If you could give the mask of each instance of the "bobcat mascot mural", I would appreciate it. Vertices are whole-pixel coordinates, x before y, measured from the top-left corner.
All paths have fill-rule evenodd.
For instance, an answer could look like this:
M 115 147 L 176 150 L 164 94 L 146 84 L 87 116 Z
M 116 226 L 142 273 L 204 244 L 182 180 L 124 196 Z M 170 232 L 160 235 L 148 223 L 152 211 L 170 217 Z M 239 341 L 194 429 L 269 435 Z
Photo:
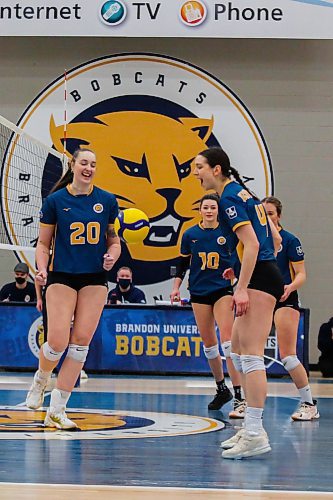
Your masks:
M 186 229 L 199 221 L 198 206 L 204 192 L 192 174 L 194 159 L 198 152 L 208 147 L 207 140 L 212 144 L 213 119 L 204 119 L 193 117 L 181 117 L 177 119 L 157 113 L 145 111 L 117 111 L 95 116 L 92 122 L 76 121 L 67 125 L 67 141 L 74 140 L 76 146 L 87 146 L 97 153 L 98 165 L 95 178 L 96 185 L 115 194 L 121 209 L 135 207 L 144 211 L 149 217 L 151 228 L 148 236 L 142 244 L 123 246 L 123 253 L 119 265 L 128 265 L 134 269 L 136 284 L 148 284 L 157 283 L 170 278 L 170 266 L 175 264 L 175 259 L 179 256 L 181 236 Z M 63 151 L 63 125 L 57 125 L 51 116 L 50 131 L 54 145 L 59 151 Z

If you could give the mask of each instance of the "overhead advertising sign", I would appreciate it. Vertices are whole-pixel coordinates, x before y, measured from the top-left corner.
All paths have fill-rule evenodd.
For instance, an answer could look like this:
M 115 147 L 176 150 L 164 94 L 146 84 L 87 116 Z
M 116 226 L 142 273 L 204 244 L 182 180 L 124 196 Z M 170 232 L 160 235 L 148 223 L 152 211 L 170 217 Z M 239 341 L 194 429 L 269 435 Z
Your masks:
M 241 0 L 223 1 L 201 0 L 154 0 L 148 1 L 112 0 L 62 0 L 35 0 L 31 2 L 24 0 L 1 0 L 0 5 L 0 36 L 53 36 L 160 37 L 245 38 L 276 38 L 333 39 L 333 0 Z

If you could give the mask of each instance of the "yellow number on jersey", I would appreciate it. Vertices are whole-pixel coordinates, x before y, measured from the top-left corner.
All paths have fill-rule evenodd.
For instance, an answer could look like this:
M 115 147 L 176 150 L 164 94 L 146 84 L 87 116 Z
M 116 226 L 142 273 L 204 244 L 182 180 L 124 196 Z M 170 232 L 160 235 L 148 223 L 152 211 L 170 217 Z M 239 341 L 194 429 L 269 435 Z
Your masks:
M 219 265 L 219 254 L 216 252 L 209 252 L 208 254 L 204 252 L 199 252 L 198 254 L 202 261 L 202 263 L 201 270 L 205 270 L 206 268 L 213 269 L 218 269 Z
M 100 232 L 100 224 L 97 222 L 89 222 L 86 227 L 82 222 L 75 222 L 70 225 L 70 229 L 73 231 L 70 236 L 71 245 L 81 245 L 87 242 L 90 244 L 96 244 L 99 242 Z
M 258 204 L 260 205 L 256 205 L 255 207 L 259 221 L 262 226 L 266 226 L 267 224 L 267 218 L 265 210 L 262 204 Z

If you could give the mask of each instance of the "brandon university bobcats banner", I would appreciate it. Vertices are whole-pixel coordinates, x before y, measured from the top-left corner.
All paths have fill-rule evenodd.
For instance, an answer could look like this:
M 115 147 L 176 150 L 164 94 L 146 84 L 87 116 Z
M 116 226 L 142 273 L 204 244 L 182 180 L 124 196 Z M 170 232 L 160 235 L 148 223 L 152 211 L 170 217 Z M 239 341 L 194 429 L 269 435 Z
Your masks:
M 93 339 L 85 366 L 86 370 L 131 373 L 139 372 L 154 373 L 186 373 L 209 374 L 210 369 L 203 351 L 201 338 L 190 307 L 161 307 L 133 305 L 106 306 Z M 2 341 L 0 345 L 0 367 L 23 368 L 37 368 L 39 350 L 44 341 L 42 318 L 34 306 L 5 303 L 0 305 L 0 333 Z M 264 353 L 266 370 L 269 375 L 285 375 L 286 372 L 280 360 L 276 335 L 273 327 L 267 340 Z M 297 340 L 297 355 L 307 370 L 308 362 L 309 309 L 301 309 Z
M 128 265 L 133 268 L 135 284 L 142 286 L 148 297 L 162 293 L 169 296 L 171 283 L 162 283 L 170 280 L 170 270 L 179 254 L 181 237 L 185 230 L 199 221 L 198 206 L 204 192 L 193 174 L 194 157 L 209 146 L 222 146 L 230 155 L 232 163 L 242 174 L 249 187 L 261 198 L 273 192 L 273 175 L 268 151 L 261 130 L 246 106 L 237 95 L 220 80 L 203 70 L 188 63 L 167 56 L 129 53 L 105 57 L 84 63 L 67 72 L 67 148 L 69 156 L 79 145 L 91 148 L 97 153 L 97 169 L 95 182 L 98 186 L 115 194 L 121 209 L 136 207 L 148 214 L 151 230 L 143 244 L 124 245 L 119 265 Z M 62 153 L 64 148 L 64 75 L 47 86 L 25 110 L 19 124 L 27 133 Z M 35 183 L 25 181 L 27 166 L 23 158 L 20 193 L 25 215 L 23 223 L 31 241 L 37 237 L 39 209 L 51 186 L 62 174 L 62 164 L 50 166 L 47 157 L 34 171 Z M 2 193 L 15 191 L 10 173 L 12 159 L 15 155 L 15 142 L 8 147 L 8 156 L 5 160 L 8 175 L 2 177 L 8 184 Z M 24 257 L 34 273 L 34 256 L 28 253 Z M 15 244 L 26 245 L 15 233 L 10 237 Z M 16 158 L 15 177 L 21 170 Z M 14 231 L 15 223 L 6 229 L 9 234 Z M 20 216 L 13 206 L 13 218 Z M 30 194 L 36 203 L 27 202 Z M 114 281 L 112 273 L 109 280 Z

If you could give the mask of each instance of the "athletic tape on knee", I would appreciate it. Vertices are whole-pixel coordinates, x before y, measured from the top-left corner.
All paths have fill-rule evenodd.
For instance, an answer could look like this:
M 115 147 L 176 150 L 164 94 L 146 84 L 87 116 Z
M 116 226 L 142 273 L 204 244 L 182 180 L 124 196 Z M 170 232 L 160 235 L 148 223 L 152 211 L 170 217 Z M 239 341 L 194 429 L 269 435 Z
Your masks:
M 289 355 L 291 356 L 287 356 L 281 360 L 283 364 L 285 369 L 289 372 L 296 368 L 299 364 L 300 366 L 300 362 L 297 356 L 295 355 Z
M 241 358 L 243 373 L 247 374 L 254 371 L 265 371 L 265 367 L 264 360 L 263 356 L 253 355 L 240 355 Z
M 222 344 L 223 351 L 225 358 L 230 358 L 231 348 L 231 341 L 226 341 L 222 343 Z
M 58 361 L 61 357 L 63 355 L 64 351 L 58 352 L 54 351 L 46 341 L 42 346 L 42 350 L 45 358 L 50 361 Z
M 216 345 L 209 347 L 205 347 L 204 345 L 204 353 L 207 359 L 214 359 L 220 356 L 219 347 L 217 343 Z
M 84 363 L 87 357 L 89 349 L 89 346 L 84 346 L 73 344 L 69 344 L 68 349 L 67 356 L 65 357 L 68 357 L 78 362 L 83 363 Z
M 232 352 L 230 352 L 230 357 L 236 370 L 241 373 L 243 373 L 242 363 L 241 361 L 241 357 L 239 354 Z

